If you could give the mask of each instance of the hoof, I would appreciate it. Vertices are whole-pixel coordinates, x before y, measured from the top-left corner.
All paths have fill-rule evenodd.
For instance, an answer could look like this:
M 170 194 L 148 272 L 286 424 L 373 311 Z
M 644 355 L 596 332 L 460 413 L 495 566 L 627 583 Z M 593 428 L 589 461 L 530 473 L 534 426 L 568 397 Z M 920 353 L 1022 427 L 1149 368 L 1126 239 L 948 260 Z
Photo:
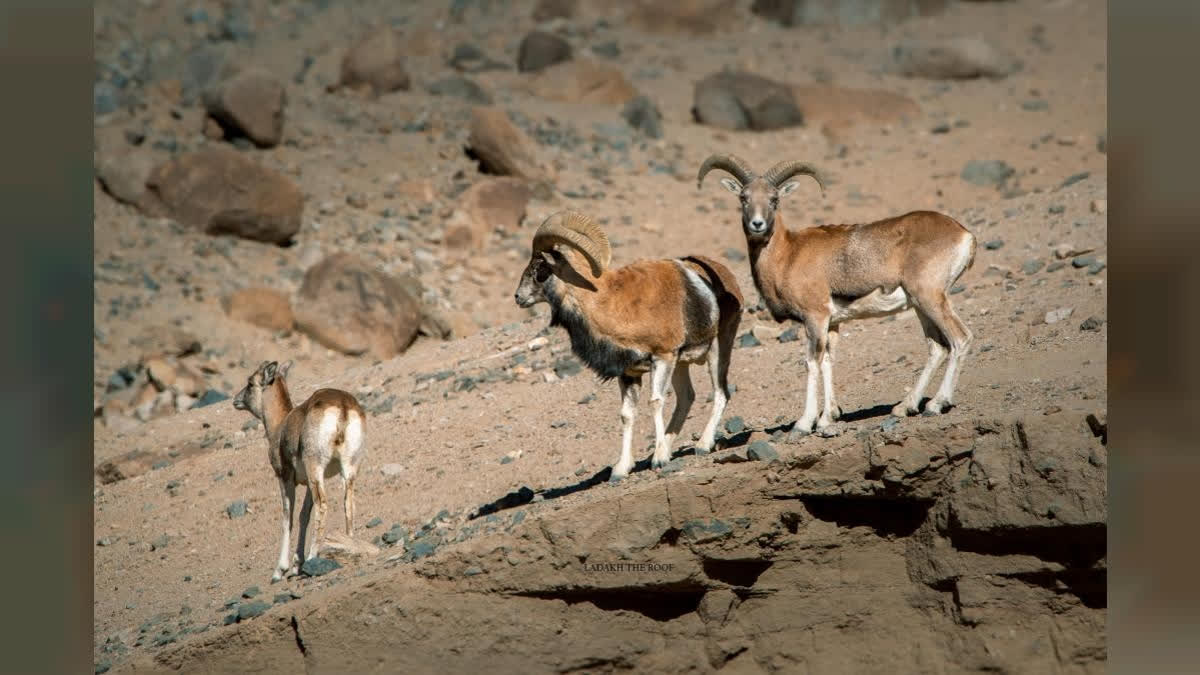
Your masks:
M 844 413 L 843 409 L 839 406 L 835 406 L 831 414 L 831 418 L 835 421 L 839 420 L 843 417 Z
M 798 420 L 793 427 L 793 431 L 807 434 L 813 431 L 814 427 L 814 420 Z
M 933 399 L 927 403 L 925 410 L 925 414 L 929 414 L 933 415 L 940 414 L 947 412 L 952 406 L 948 401 Z
M 704 448 L 697 446 L 694 449 L 695 456 L 702 456 L 710 454 L 713 450 L 710 448 Z
M 917 408 L 906 406 L 903 402 L 894 406 L 891 412 L 892 416 L 900 418 L 915 415 L 919 412 Z
M 628 474 L 628 471 L 620 473 L 613 471 L 610 476 L 607 482 L 611 484 L 615 484 L 620 482 L 626 478 Z
M 276 570 L 271 578 L 271 584 L 277 583 L 281 581 L 283 576 L 281 571 Z

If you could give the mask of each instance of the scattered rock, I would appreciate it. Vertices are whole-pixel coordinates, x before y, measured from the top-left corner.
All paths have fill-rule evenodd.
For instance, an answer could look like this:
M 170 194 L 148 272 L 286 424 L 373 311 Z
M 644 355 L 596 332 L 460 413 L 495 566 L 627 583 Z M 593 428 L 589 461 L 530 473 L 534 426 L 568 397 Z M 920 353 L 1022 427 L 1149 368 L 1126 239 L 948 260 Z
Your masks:
M 727 419 L 724 426 L 728 434 L 738 434 L 745 430 L 745 424 L 743 418 L 738 416 Z
M 402 475 L 404 471 L 404 467 L 400 464 L 396 463 L 389 463 L 381 465 L 380 470 L 381 474 L 386 477 L 394 477 Z
M 326 534 L 318 554 L 321 558 L 326 559 L 340 565 L 348 565 L 375 558 L 380 552 L 380 548 L 368 542 L 357 540 L 347 536 L 344 532 L 337 530 L 329 530 Z
M 155 551 L 163 549 L 167 547 L 170 541 L 170 537 L 164 533 L 150 542 L 151 551 Z
M 691 36 L 709 35 L 723 28 L 735 25 L 738 20 L 738 10 L 734 3 L 723 0 L 677 0 L 673 2 L 643 1 L 635 2 L 626 16 L 626 22 L 633 29 L 646 33 Z
M 379 526 L 383 523 L 382 519 L 376 516 L 371 519 L 365 526 L 368 529 L 372 529 Z
M 1009 178 L 1015 174 L 1015 170 L 1005 162 L 1001 160 L 969 160 L 961 172 L 961 178 L 972 184 L 985 187 L 1001 187 Z
M 1099 332 L 1104 322 L 1104 319 L 1094 316 L 1090 316 L 1082 322 L 1080 326 L 1080 331 L 1086 331 Z
M 697 82 L 694 88 L 693 116 L 698 123 L 733 130 L 765 130 L 804 125 L 804 116 L 794 98 L 791 88 L 786 85 L 755 74 L 741 71 L 726 71 L 712 74 Z
M 507 70 L 511 67 L 489 57 L 477 47 L 468 43 L 462 43 L 456 46 L 448 64 L 461 72 L 468 72 L 477 73 L 492 70 Z
M 1097 262 L 1096 257 L 1088 255 L 1084 255 L 1082 256 L 1078 256 L 1072 259 L 1071 263 L 1073 267 L 1079 269 L 1091 266 Z
M 978 37 L 957 37 L 939 41 L 929 42 L 907 41 L 895 47 L 892 52 L 893 69 L 903 76 L 936 79 L 969 79 L 981 77 L 1004 78 L 1020 69 L 1020 63 L 1011 55 Z
M 258 586 L 251 586 L 245 589 L 241 595 L 242 598 L 249 599 L 253 598 L 259 595 L 262 592 Z
M 779 342 L 784 343 L 799 341 L 799 330 L 795 327 L 791 327 L 784 331 L 779 337 Z
M 569 43 L 560 37 L 551 33 L 535 30 L 526 35 L 519 45 L 517 60 L 517 67 L 519 72 L 536 72 L 554 64 L 570 60 L 572 56 L 572 49 Z
M 407 90 L 410 85 L 410 79 L 405 67 L 405 60 L 402 47 L 404 38 L 389 25 L 373 29 L 348 50 L 342 62 L 339 85 L 352 88 L 369 88 L 374 95 L 400 90 Z
M 1084 171 L 1072 175 L 1067 178 L 1060 184 L 1059 189 L 1063 189 L 1090 177 L 1090 172 Z
M 287 242 L 299 231 L 305 198 L 298 186 L 287 176 L 261 165 L 227 146 L 216 146 L 183 155 L 156 168 L 148 179 L 149 195 L 157 200 L 151 210 L 164 212 L 184 224 L 203 229 L 210 234 L 231 234 L 248 239 L 281 244 Z
M 1060 308 L 1046 313 L 1044 319 L 1046 324 L 1055 324 L 1068 318 L 1073 314 L 1074 308 Z
M 1069 243 L 1063 243 L 1055 247 L 1054 252 L 1055 257 L 1060 260 L 1071 258 L 1090 252 L 1094 249 L 1080 249 Z
M 230 519 L 243 517 L 248 513 L 248 504 L 243 500 L 238 500 L 228 505 L 225 510 Z
M 897 23 L 911 17 L 932 15 L 940 12 L 948 5 L 950 0 L 924 0 L 917 2 L 906 0 L 857 0 L 853 2 L 838 0 L 754 0 L 751 9 L 753 13 L 788 27 L 802 25 L 824 25 L 855 26 Z
M 433 554 L 441 543 L 440 539 L 435 536 L 425 536 L 416 540 L 408 547 L 407 552 L 413 561 Z M 514 518 L 514 524 L 517 519 Z
M 1107 204 L 1106 200 L 1102 199 L 1093 200 L 1090 204 L 1090 209 L 1093 213 L 1102 214 L 1106 213 L 1107 208 Z
M 768 441 L 762 440 L 751 442 L 747 449 L 747 458 L 753 461 L 761 461 L 768 462 L 779 457 L 778 453 Z
M 747 332 L 738 337 L 737 343 L 738 347 L 751 347 L 760 346 L 761 342 L 751 333 Z
M 1024 262 L 1021 268 L 1023 273 L 1027 275 L 1031 275 L 1036 273 L 1041 270 L 1044 265 L 1043 261 L 1034 259 Z
M 493 107 L 477 107 L 472 110 L 469 135 L 467 145 L 486 172 L 503 176 L 512 176 L 535 182 L 543 181 L 553 183 L 555 174 L 538 157 L 532 140 L 515 126 L 504 111 Z
M 984 243 L 984 248 L 988 250 L 998 250 L 1004 246 L 1005 242 L 1001 239 L 997 239 L 995 240 L 991 240 Z
M 294 320 L 289 300 L 284 294 L 273 289 L 263 288 L 243 288 L 230 295 L 225 304 L 226 312 L 231 318 L 249 323 L 273 331 L 291 330 Z
M 470 79 L 459 76 L 450 76 L 435 81 L 427 85 L 426 89 L 429 93 L 440 96 L 448 96 L 462 99 L 469 102 L 480 105 L 491 105 L 492 97 L 479 85 Z
M 237 621 L 242 621 L 262 615 L 272 606 L 263 601 L 255 601 L 248 603 L 244 603 L 238 606 L 237 615 Z
M 712 519 L 706 520 L 697 519 L 686 521 L 680 529 L 681 536 L 692 543 L 700 544 L 719 540 L 731 534 L 733 530 L 730 525 L 719 519 Z
M 751 330 L 752 335 L 759 340 L 764 342 L 770 340 L 776 340 L 781 336 L 784 331 L 783 326 L 758 323 Z
M 618 68 L 587 59 L 575 59 L 550 66 L 541 71 L 529 84 L 530 93 L 545 100 L 572 103 L 581 103 L 601 105 L 617 105 L 626 103 L 637 96 L 637 92 Z
M 1033 100 L 1029 100 L 1022 102 L 1021 106 L 1023 110 L 1036 112 L 1049 110 L 1049 103 L 1042 99 L 1035 99 Z
M 197 408 L 205 407 L 223 401 L 228 400 L 231 396 L 222 392 L 208 388 L 197 400 L 192 407 Z
M 663 134 L 661 113 L 655 104 L 647 96 L 639 95 L 627 103 L 622 110 L 622 116 L 631 126 L 651 138 L 661 138 Z
M 515 177 L 499 176 L 484 178 L 472 185 L 457 198 L 457 208 L 447 223 L 443 243 L 451 248 L 476 249 L 482 247 L 491 233 L 495 231 L 506 232 L 516 231 L 525 215 L 527 202 L 533 197 L 532 191 L 525 181 Z
M 97 153 L 95 168 L 97 178 L 106 192 L 119 201 L 136 206 L 141 206 L 147 191 L 147 182 L 155 167 L 156 159 L 150 151 L 134 148 L 120 148 Z
M 410 292 L 406 280 L 394 277 L 377 270 L 374 266 L 349 253 L 335 253 L 306 271 L 299 293 L 300 300 L 295 310 L 295 319 L 297 327 L 328 348 L 352 355 L 372 354 L 378 358 L 388 359 L 404 351 L 415 340 L 423 318 L 422 308 L 417 296 Z
M 259 68 L 251 68 L 241 72 L 205 93 L 204 101 L 208 114 L 223 127 L 227 137 L 245 136 L 260 147 L 274 147 L 282 141 L 286 92 L 283 82 L 270 72 Z
M 534 21 L 539 22 L 549 21 L 555 19 L 568 19 L 574 16 L 578 5 L 578 0 L 539 0 L 533 10 L 531 15 Z
M 300 568 L 300 572 L 305 575 L 311 577 L 322 576 L 342 567 L 337 561 L 317 556 L 304 561 Z
M 621 49 L 616 41 L 608 41 L 606 42 L 594 45 L 591 48 L 592 53 L 603 58 L 610 59 L 615 59 L 619 57 L 621 53 Z

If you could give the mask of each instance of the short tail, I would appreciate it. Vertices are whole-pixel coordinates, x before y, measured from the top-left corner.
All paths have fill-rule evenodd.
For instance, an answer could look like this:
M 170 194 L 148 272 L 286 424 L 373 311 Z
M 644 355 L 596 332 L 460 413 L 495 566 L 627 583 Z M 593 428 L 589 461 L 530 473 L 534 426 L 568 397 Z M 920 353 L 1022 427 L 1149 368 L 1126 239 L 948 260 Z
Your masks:
M 341 407 L 337 427 L 331 443 L 335 446 L 340 446 L 344 444 L 346 435 L 346 431 L 349 421 L 348 409 L 345 407 Z

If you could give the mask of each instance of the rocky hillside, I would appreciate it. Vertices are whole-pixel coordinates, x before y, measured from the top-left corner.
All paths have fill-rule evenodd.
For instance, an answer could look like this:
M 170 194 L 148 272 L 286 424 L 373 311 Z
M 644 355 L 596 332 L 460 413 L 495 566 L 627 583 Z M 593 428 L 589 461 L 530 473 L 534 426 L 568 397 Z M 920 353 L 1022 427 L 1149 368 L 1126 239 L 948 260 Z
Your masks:
M 475 0 L 433 3 L 108 0 L 95 6 L 95 659 L 97 672 L 389 671 L 654 672 L 1103 672 L 1106 652 L 1107 354 L 1106 6 L 1097 0 L 972 2 L 638 2 Z M 766 316 L 750 277 L 735 199 L 713 181 L 696 190 L 695 171 L 711 152 L 735 152 L 760 168 L 791 157 L 812 162 L 827 175 L 826 190 L 798 189 L 779 207 L 789 227 L 870 220 L 921 208 L 943 210 L 976 234 L 980 250 L 950 298 L 976 337 L 952 409 L 944 416 L 890 417 L 926 358 L 919 322 L 912 313 L 845 326 L 834 374 L 846 418 L 818 436 L 790 430 L 803 405 L 804 333 Z M 642 461 L 625 482 L 606 481 L 620 444 L 617 389 L 584 371 L 542 306 L 523 311 L 511 300 L 535 228 L 548 213 L 568 207 L 592 214 L 613 241 L 613 262 L 701 252 L 729 264 L 751 306 L 740 327 L 729 378 L 736 388 L 716 454 L 697 458 L 690 444 L 708 414 L 708 375 L 694 368 L 697 402 L 666 470 L 648 470 L 652 422 L 643 403 L 635 436 Z M 360 479 L 354 539 L 338 535 L 306 573 L 271 586 L 280 504 L 259 424 L 229 401 L 261 361 L 291 359 L 294 398 L 326 385 L 354 392 L 368 412 L 369 465 Z M 334 483 L 330 523 L 341 524 L 341 485 Z

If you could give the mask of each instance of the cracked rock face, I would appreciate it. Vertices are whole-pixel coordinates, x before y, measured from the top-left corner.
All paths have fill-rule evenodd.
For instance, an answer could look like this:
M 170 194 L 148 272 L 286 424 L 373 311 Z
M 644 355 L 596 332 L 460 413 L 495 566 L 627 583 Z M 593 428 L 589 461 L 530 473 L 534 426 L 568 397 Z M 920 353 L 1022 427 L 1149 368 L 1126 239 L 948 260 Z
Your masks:
M 335 663 L 352 668 L 385 659 L 396 670 L 418 669 L 433 660 L 455 671 L 481 669 L 527 672 L 713 670 L 728 667 L 785 671 L 918 672 L 937 662 L 957 671 L 1101 672 L 1105 665 L 1106 577 L 1106 446 L 1085 420 L 1060 416 L 874 429 L 837 437 L 838 446 L 815 461 L 804 449 L 786 450 L 769 483 L 760 464 L 722 465 L 714 475 L 653 480 L 601 500 L 557 509 L 537 509 L 506 532 L 472 537 L 415 563 L 354 582 L 322 599 L 318 612 L 309 598 L 287 604 L 289 615 L 227 630 L 251 632 L 231 646 L 225 637 L 160 653 L 158 666 L 203 663 L 205 667 Z

